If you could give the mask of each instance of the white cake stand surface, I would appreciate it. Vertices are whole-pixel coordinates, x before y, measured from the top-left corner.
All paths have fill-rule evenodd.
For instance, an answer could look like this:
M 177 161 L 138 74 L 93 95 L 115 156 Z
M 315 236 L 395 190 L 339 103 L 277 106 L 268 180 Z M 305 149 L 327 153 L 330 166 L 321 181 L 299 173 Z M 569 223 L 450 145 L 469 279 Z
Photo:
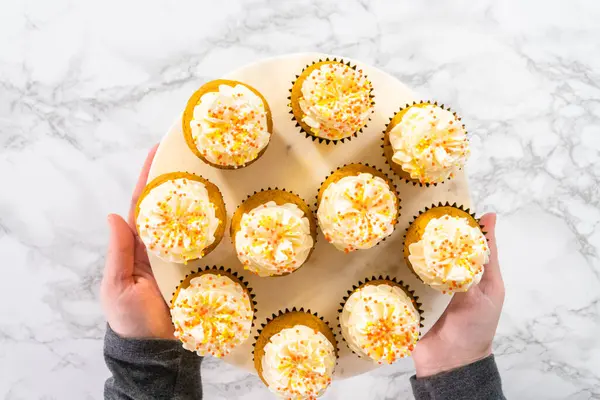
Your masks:
M 291 116 L 288 97 L 292 83 L 304 67 L 318 60 L 333 56 L 315 53 L 290 55 L 265 60 L 241 68 L 222 77 L 243 82 L 253 86 L 265 96 L 272 111 L 274 130 L 268 149 L 258 161 L 248 167 L 237 170 L 216 169 L 202 162 L 190 151 L 183 136 L 179 117 L 161 141 L 150 171 L 149 181 L 160 174 L 177 171 L 185 171 L 201 175 L 216 184 L 223 194 L 229 218 L 241 202 L 256 191 L 268 188 L 285 188 L 301 196 L 315 210 L 316 195 L 321 183 L 332 171 L 345 164 L 355 162 L 367 163 L 380 169 L 393 178 L 401 197 L 401 215 L 395 231 L 388 239 L 371 249 L 344 254 L 325 241 L 320 230 L 315 250 L 307 263 L 295 273 L 282 277 L 262 278 L 244 270 L 237 258 L 228 233 L 214 251 L 201 260 L 184 265 L 169 263 L 150 255 L 150 261 L 161 291 L 166 300 L 170 301 L 175 288 L 186 275 L 204 266 L 223 266 L 239 273 L 250 284 L 257 301 L 257 318 L 249 340 L 225 357 L 224 361 L 254 372 L 252 351 L 254 339 L 262 322 L 280 310 L 303 307 L 319 314 L 331 325 L 338 339 L 339 359 L 335 374 L 336 379 L 354 376 L 379 367 L 376 363 L 358 357 L 349 350 L 338 329 L 338 311 L 342 299 L 357 282 L 373 276 L 388 275 L 401 280 L 416 292 L 422 305 L 424 320 L 423 334 L 427 332 L 444 311 L 451 298 L 420 283 L 407 268 L 402 254 L 403 236 L 413 217 L 426 207 L 441 202 L 457 203 L 469 207 L 470 201 L 467 183 L 463 170 L 453 179 L 441 185 L 426 187 L 415 186 L 396 177 L 386 163 L 382 153 L 382 134 L 390 118 L 400 107 L 419 99 L 404 84 L 385 72 L 355 60 L 344 59 L 364 70 L 374 87 L 375 111 L 367 127 L 356 137 L 337 145 L 315 142 L 301 133 Z M 411 363 L 410 358 L 397 361 Z

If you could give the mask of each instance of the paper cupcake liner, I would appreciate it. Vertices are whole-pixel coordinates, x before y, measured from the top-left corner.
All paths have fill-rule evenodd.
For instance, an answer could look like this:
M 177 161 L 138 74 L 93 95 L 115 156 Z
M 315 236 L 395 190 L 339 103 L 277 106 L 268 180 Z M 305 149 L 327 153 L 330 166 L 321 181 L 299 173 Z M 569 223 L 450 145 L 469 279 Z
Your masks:
M 302 210 L 309 221 L 310 229 L 313 240 L 313 246 L 307 258 L 302 265 L 292 272 L 279 275 L 274 275 L 270 277 L 280 277 L 289 275 L 297 271 L 305 265 L 314 251 L 318 238 L 317 220 L 313 210 L 311 210 L 307 202 L 303 199 L 298 194 L 284 188 L 273 187 L 275 188 L 267 187 L 267 189 L 262 189 L 259 191 L 254 191 L 253 194 L 249 194 L 243 202 L 239 204 L 231 219 L 230 230 L 230 235 L 231 241 L 235 250 L 235 233 L 243 215 L 260 205 L 268 201 L 275 201 L 277 203 L 278 198 L 260 198 L 261 194 L 266 194 L 270 192 L 283 192 L 294 196 L 296 201 L 285 201 L 280 204 L 291 203 L 298 205 L 297 206 Z M 249 200 L 254 198 L 260 201 L 255 205 L 245 208 L 244 205 L 247 205 Z M 304 207 L 302 207 L 297 202 L 298 199 Z M 249 272 L 254 274 L 251 270 Z
M 268 386 L 262 376 L 262 367 L 260 364 L 260 358 L 265 354 L 261 352 L 269 342 L 270 338 L 284 329 L 295 326 L 297 323 L 282 323 L 283 326 L 279 329 L 275 328 L 271 331 L 266 333 L 267 337 L 263 340 L 261 336 L 263 332 L 271 323 L 279 321 L 293 313 L 298 315 L 300 319 L 309 317 L 308 321 L 311 325 L 305 325 L 318 330 L 326 336 L 333 346 L 336 358 L 336 366 L 338 361 L 339 351 L 339 341 L 329 322 L 317 313 L 303 307 L 299 308 L 294 307 L 291 309 L 287 308 L 279 311 L 266 318 L 265 322 L 261 323 L 258 329 L 257 334 L 254 338 L 253 350 L 252 353 L 256 371 L 263 382 Z M 261 343 L 259 345 L 259 339 L 261 339 Z M 324 329 L 328 332 L 323 332 Z M 257 351 L 257 346 L 259 347 Z
M 321 194 L 326 188 L 323 187 L 329 178 L 335 173 L 341 170 L 346 167 L 354 165 L 358 165 L 369 168 L 372 175 L 377 176 L 385 180 L 388 185 L 395 195 L 397 200 L 397 208 L 398 214 L 394 223 L 394 231 L 401 215 L 401 208 L 402 210 L 401 201 L 402 201 L 398 190 L 396 185 L 392 179 L 382 170 L 374 166 L 367 163 L 362 163 L 358 162 L 354 163 L 345 164 L 330 173 L 321 183 L 318 191 L 316 196 L 315 207 L 317 211 L 320 203 L 320 198 Z M 376 245 L 377 246 L 386 240 L 386 239 L 392 235 L 386 237 L 379 241 Z M 331 183 L 338 182 L 336 181 L 338 180 L 330 182 Z M 318 225 L 318 216 L 316 219 Z
M 424 315 L 423 317 L 424 312 L 422 308 L 422 304 L 419 300 L 419 296 L 415 296 L 415 291 L 410 289 L 409 285 L 405 284 L 402 280 L 398 280 L 394 277 L 380 275 L 378 276 L 374 276 L 365 279 L 352 286 L 352 289 L 348 290 L 346 295 L 342 299 L 340 303 L 340 308 L 338 309 L 337 318 L 338 323 L 337 326 L 339 333 L 349 350 L 361 359 L 367 359 L 367 358 L 357 353 L 350 348 L 343 334 L 342 330 L 340 317 L 347 301 L 354 292 L 370 284 L 392 282 L 403 290 L 412 301 L 419 315 L 420 322 L 419 326 L 423 329 Z M 423 333 L 419 332 L 419 337 L 421 337 Z
M 225 85 L 233 87 L 236 85 L 243 85 L 251 91 L 261 99 L 265 107 L 265 111 L 267 116 L 267 129 L 272 138 L 273 132 L 273 121 L 270 107 L 265 97 L 255 88 L 243 82 L 233 80 L 217 79 L 205 83 L 189 98 L 183 113 L 182 120 L 182 129 L 185 141 L 191 151 L 201 160 L 205 163 L 215 168 L 231 170 L 243 168 L 248 166 L 258 160 L 264 153 L 268 147 L 268 144 L 261 150 L 255 158 L 242 165 L 236 166 L 214 164 L 205 158 L 198 149 L 193 138 L 190 126 L 190 122 L 193 118 L 193 112 L 201 97 L 205 94 L 211 92 L 218 92 L 220 85 Z
M 470 209 L 466 208 L 462 205 L 459 205 L 455 202 L 451 204 L 448 202 L 443 203 L 439 202 L 437 205 L 433 203 L 430 207 L 426 207 L 422 210 L 420 210 L 418 214 L 414 216 L 403 236 L 403 253 L 406 263 L 406 264 L 415 277 L 420 281 L 423 282 L 421 278 L 414 270 L 408 258 L 409 252 L 409 248 L 407 244 L 407 238 L 411 229 L 411 228 L 417 219 L 428 211 L 442 207 L 447 207 L 461 211 L 463 217 L 467 217 L 474 221 L 481 230 L 484 235 L 488 234 L 487 233 L 483 225 L 481 225 L 480 220 L 476 217 L 475 213 L 471 213 Z M 417 241 L 415 240 L 413 243 Z M 487 235 L 486 238 L 487 241 Z
M 350 141 L 353 137 L 357 137 L 360 132 L 361 134 L 365 128 L 366 130 L 369 121 L 371 121 L 371 117 L 368 118 L 367 123 L 356 132 L 355 132 L 350 136 L 339 139 L 329 139 L 316 136 L 310 130 L 303 122 L 297 119 L 292 107 L 292 90 L 297 81 L 306 69 L 318 63 L 331 62 L 341 63 L 355 70 L 357 69 L 357 66 L 345 61 L 341 58 L 336 57 L 332 58 L 327 57 L 327 58 L 318 60 L 306 65 L 302 70 L 300 74 L 296 75 L 296 79 L 291 82 L 292 86 L 289 90 L 290 94 L 287 98 L 289 101 L 288 106 L 290 109 L 289 114 L 291 114 L 291 118 L 297 128 L 304 134 L 306 138 L 309 138 L 320 143 L 331 144 L 344 143 L 344 141 Z M 373 87 L 370 91 L 371 103 L 373 107 L 375 104 L 373 92 Z M 367 79 L 368 80 L 367 74 L 364 74 Z M 374 109 L 371 112 L 373 115 Z
M 441 182 L 431 183 L 423 183 L 411 178 L 409 174 L 402 169 L 400 165 L 394 163 L 391 159 L 393 152 L 389 138 L 389 131 L 397 124 L 393 124 L 394 117 L 403 111 L 414 105 L 423 104 L 434 105 L 451 112 L 452 112 L 459 122 L 462 118 L 455 112 L 443 104 L 438 104 L 437 101 L 433 102 L 420 100 L 419 102 L 413 101 L 413 103 L 400 107 L 389 120 L 382 133 L 382 144 L 381 146 L 385 162 L 394 173 L 407 183 L 411 183 L 414 186 L 418 185 L 421 187 L 437 186 L 439 184 L 444 184 L 453 178 L 450 177 Z M 462 128 L 465 128 L 464 123 Z M 457 169 L 461 170 L 462 168 Z
M 138 232 L 137 222 L 140 206 L 143 199 L 155 188 L 166 182 L 177 179 L 187 179 L 199 182 L 205 185 L 209 195 L 209 200 L 215 207 L 215 213 L 220 222 L 221 222 L 215 232 L 215 239 L 212 244 L 205 248 L 201 258 L 206 256 L 216 248 L 224 237 L 225 229 L 227 222 L 227 211 L 224 199 L 218 187 L 213 183 L 200 175 L 182 171 L 177 171 L 159 175 L 147 184 L 140 195 L 136 204 L 134 217 L 136 222 L 136 229 Z M 199 259 L 188 260 L 184 263 L 194 261 Z

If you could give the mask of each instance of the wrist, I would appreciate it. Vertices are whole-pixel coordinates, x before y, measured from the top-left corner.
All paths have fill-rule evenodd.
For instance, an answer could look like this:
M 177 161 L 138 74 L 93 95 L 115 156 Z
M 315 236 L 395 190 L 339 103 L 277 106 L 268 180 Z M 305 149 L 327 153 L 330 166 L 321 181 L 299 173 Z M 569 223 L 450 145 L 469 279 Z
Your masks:
M 113 327 L 110 323 L 106 323 L 106 336 L 120 340 L 125 341 L 132 343 L 140 342 L 139 343 L 149 342 L 160 343 L 158 342 L 169 343 L 167 342 L 179 343 L 179 341 L 172 336 L 170 337 L 164 337 L 148 335 L 143 335 L 122 334 L 113 328 Z
M 139 365 L 143 366 L 154 365 L 158 359 L 161 363 L 178 362 L 183 358 L 191 365 L 199 364 L 202 359 L 195 352 L 186 350 L 179 341 L 170 339 L 146 338 L 148 339 L 122 337 L 110 328 L 108 323 L 104 340 L 104 349 L 105 357 L 108 357 L 126 362 L 132 365 Z
M 492 351 L 491 346 L 484 349 L 465 352 L 459 350 L 453 351 L 438 351 L 425 347 L 420 347 L 418 343 L 412 355 L 414 363 L 417 378 L 421 378 L 428 377 L 453 370 L 473 363 L 483 359 L 491 355 Z
M 158 324 L 158 326 L 149 326 L 131 323 L 133 321 L 127 321 L 121 324 L 117 321 L 108 321 L 108 326 L 115 334 L 124 339 L 152 339 L 175 340 L 173 328 L 171 324 L 168 325 Z

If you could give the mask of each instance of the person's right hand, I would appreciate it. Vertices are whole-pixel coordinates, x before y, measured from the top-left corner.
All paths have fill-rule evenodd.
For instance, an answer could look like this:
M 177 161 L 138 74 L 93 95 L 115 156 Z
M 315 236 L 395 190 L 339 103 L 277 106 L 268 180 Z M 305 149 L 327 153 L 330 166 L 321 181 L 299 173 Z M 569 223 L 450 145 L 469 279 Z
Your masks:
M 481 221 L 485 228 L 491 253 L 489 261 L 485 268 L 481 282 L 464 293 L 456 293 L 444 313 L 427 334 L 417 342 L 415 349 L 412 354 L 418 378 L 430 376 L 464 366 L 489 356 L 492 351 L 492 343 L 497 327 L 505 295 L 505 291 L 499 265 L 495 236 L 496 214 L 487 214 L 482 217 Z

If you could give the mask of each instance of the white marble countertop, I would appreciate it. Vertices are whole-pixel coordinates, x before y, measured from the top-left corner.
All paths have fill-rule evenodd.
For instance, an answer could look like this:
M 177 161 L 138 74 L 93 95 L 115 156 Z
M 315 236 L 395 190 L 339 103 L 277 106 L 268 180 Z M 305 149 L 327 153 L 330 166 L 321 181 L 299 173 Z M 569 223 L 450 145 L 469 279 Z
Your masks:
M 194 89 L 202 82 L 244 64 L 270 56 L 301 51 L 318 51 L 356 58 L 389 71 L 425 97 L 436 99 L 460 111 L 471 134 L 473 152 L 468 172 L 478 212 L 493 210 L 499 214 L 497 234 L 507 291 L 506 304 L 494 348 L 508 399 L 600 399 L 600 4 L 597 0 L 409 1 L 335 1 L 65 0 L 3 0 L 0 10 L 0 202 L 0 253 L 3 275 L 0 281 L 0 399 L 100 399 L 107 372 L 102 356 L 102 339 L 105 325 L 97 297 L 107 238 L 106 215 L 110 212 L 126 212 L 132 188 L 148 148 L 159 140 Z M 408 379 L 412 371 L 393 366 L 334 384 L 325 399 L 391 399 L 411 397 Z M 256 377 L 212 359 L 204 361 L 203 372 L 206 399 L 261 399 L 270 397 Z

